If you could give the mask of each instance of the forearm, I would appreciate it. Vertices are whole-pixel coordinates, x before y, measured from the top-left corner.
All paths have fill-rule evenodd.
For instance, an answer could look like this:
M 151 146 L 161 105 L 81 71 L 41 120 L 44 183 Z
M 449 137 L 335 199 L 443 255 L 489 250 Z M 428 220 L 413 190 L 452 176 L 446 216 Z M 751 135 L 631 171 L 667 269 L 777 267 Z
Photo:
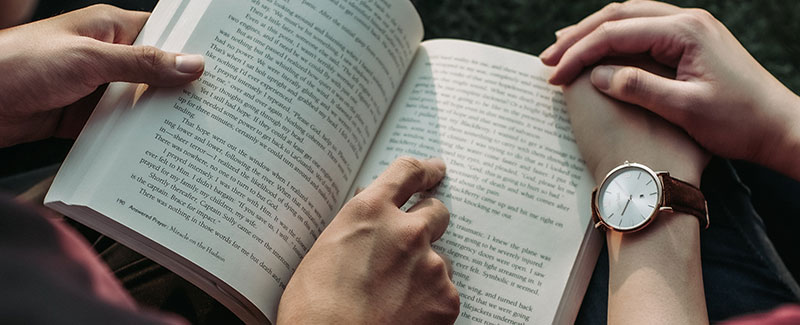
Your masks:
M 650 225 L 638 232 L 625 234 L 608 232 L 610 278 L 608 319 L 610 323 L 624 323 L 647 324 L 661 322 L 670 324 L 701 323 L 708 322 L 702 280 L 699 238 L 700 228 L 697 218 L 686 214 L 665 212 L 658 215 Z M 699 185 L 702 173 L 709 156 L 681 130 L 641 108 L 613 100 L 597 91 L 590 82 L 585 74 L 565 89 L 565 97 L 577 143 L 589 169 L 599 185 L 608 172 L 626 161 L 641 163 L 657 171 L 668 171 L 673 177 L 695 185 Z
M 776 82 L 776 87 L 771 87 L 765 94 L 759 110 L 769 112 L 780 112 L 772 117 L 771 129 L 778 132 L 773 134 L 764 132 L 771 138 L 760 152 L 760 157 L 754 157 L 754 162 L 762 164 L 767 167 L 800 181 L 800 97 L 795 94 L 778 82 Z
M 609 253 L 609 287 L 608 320 L 609 324 L 652 324 L 656 323 L 671 324 L 695 324 L 708 323 L 702 277 L 699 236 L 700 228 L 696 217 L 687 214 L 662 212 L 652 224 L 640 232 L 625 234 L 611 232 L 607 234 Z

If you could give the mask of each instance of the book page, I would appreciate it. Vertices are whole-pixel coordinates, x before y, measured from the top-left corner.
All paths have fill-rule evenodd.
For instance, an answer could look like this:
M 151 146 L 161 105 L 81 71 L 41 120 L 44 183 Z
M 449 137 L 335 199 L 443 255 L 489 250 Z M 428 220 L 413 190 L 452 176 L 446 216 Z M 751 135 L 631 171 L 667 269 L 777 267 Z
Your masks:
M 261 310 L 271 321 L 275 320 L 279 298 L 299 262 L 340 207 L 422 38 L 422 26 L 412 4 L 406 1 L 304 0 L 262 0 L 206 1 L 203 16 L 182 16 L 179 11 L 198 6 L 196 1 L 177 1 L 178 12 L 168 26 L 186 26 L 179 22 L 194 19 L 194 29 L 168 29 L 162 37 L 165 47 L 181 44 L 177 51 L 206 55 L 206 70 L 201 80 L 181 89 L 148 90 L 140 94 L 135 105 L 112 108 L 124 112 L 110 141 L 101 153 L 104 163 L 90 172 L 104 176 L 99 182 L 73 188 L 76 192 L 91 193 L 89 202 L 65 202 L 87 206 L 180 255 L 225 282 Z M 55 183 L 61 193 L 72 185 Z M 92 119 L 89 125 L 102 125 L 103 120 Z
M 433 247 L 453 260 L 454 282 L 459 290 L 462 304 L 458 323 L 507 324 L 553 323 L 572 270 L 590 224 L 589 196 L 594 182 L 585 167 L 573 138 L 560 89 L 546 84 L 546 70 L 537 58 L 511 51 L 463 41 L 437 40 L 423 43 L 356 182 L 356 186 L 365 187 L 398 156 L 443 157 L 448 167 L 447 176 L 431 195 L 443 201 L 451 212 L 451 223 L 446 233 Z

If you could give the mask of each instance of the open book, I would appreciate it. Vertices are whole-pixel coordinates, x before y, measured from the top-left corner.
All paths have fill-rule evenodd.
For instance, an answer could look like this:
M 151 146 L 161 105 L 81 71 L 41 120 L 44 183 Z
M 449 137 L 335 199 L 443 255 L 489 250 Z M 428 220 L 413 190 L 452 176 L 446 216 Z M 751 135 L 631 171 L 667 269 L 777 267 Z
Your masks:
M 112 83 L 58 174 L 45 204 L 85 224 L 160 263 L 205 290 L 248 323 L 275 321 L 280 297 L 295 268 L 356 187 L 365 187 L 398 156 L 442 157 L 448 165 L 447 178 L 431 193 L 446 203 L 452 215 L 447 234 L 433 246 L 452 259 L 462 303 L 459 323 L 569 323 L 575 318 L 601 246 L 590 221 L 589 195 L 593 182 L 577 152 L 560 90 L 545 83 L 546 69 L 536 57 L 494 47 L 456 40 L 422 41 L 422 23 L 410 1 L 297 0 L 161 0 L 137 41 L 170 51 L 205 54 L 207 68 L 201 79 L 180 89 L 149 89 L 144 85 Z

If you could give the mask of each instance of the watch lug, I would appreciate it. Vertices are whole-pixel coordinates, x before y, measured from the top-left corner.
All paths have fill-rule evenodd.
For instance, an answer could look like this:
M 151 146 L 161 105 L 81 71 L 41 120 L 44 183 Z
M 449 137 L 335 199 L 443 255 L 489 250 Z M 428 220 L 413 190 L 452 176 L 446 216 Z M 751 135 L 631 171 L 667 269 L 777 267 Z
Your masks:
M 606 230 L 606 228 L 603 224 L 602 222 L 597 222 L 594 226 L 595 229 L 598 229 L 604 231 Z
M 664 206 L 659 208 L 659 212 L 668 212 L 673 213 L 674 211 L 672 207 L 671 207 Z

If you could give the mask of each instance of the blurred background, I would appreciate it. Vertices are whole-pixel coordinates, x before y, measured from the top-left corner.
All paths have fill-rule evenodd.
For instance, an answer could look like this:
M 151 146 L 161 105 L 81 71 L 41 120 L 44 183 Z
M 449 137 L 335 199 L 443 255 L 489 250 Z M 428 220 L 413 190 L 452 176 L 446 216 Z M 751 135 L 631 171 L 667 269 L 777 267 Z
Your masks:
M 575 23 L 606 5 L 608 1 L 587 0 L 567 1 L 526 0 L 410 0 L 416 5 L 426 28 L 426 38 L 454 38 L 472 40 L 536 55 L 555 40 L 554 31 Z M 700 7 L 709 11 L 727 26 L 748 50 L 773 74 L 796 93 L 800 92 L 800 1 L 762 0 L 734 1 L 696 0 L 667 1 L 683 7 Z M 800 186 L 794 181 L 765 169 L 745 163 L 735 162 L 744 182 L 752 189 L 754 205 L 765 220 L 770 235 L 796 278 L 800 278 L 800 252 L 795 248 L 800 247 L 797 231 L 800 227 L 800 199 Z M 0 150 L 0 178 L 60 162 L 66 155 L 73 142 L 66 140 L 49 140 Z M 151 10 L 157 1 L 149 0 L 90 1 L 84 0 L 40 0 L 33 13 L 33 20 L 45 18 L 96 3 L 108 3 L 128 9 Z M 1 0 L 10 2 L 27 0 Z
M 436 38 L 455 38 L 472 40 L 537 55 L 555 40 L 554 31 L 575 23 L 606 5 L 610 1 L 588 0 L 560 1 L 544 0 L 411 0 L 417 7 L 425 26 L 427 39 Z M 698 7 L 707 9 L 726 25 L 751 53 L 773 74 L 796 93 L 800 92 L 800 18 L 800 1 L 775 0 L 720 1 L 716 0 L 683 0 L 670 2 L 683 7 Z M 0 157 L 15 156 L 14 161 L 5 160 L 0 165 L 0 177 L 33 167 L 45 165 L 62 160 L 71 143 L 61 141 L 49 141 L 43 145 L 52 150 L 21 151 L 16 148 L 0 151 Z M 97 3 L 110 3 L 127 9 L 142 10 L 152 10 L 157 0 L 118 0 L 102 1 L 80 0 L 40 0 L 33 13 L 33 20 L 41 19 Z M 30 0 L 1 0 L 5 2 L 30 2 Z

